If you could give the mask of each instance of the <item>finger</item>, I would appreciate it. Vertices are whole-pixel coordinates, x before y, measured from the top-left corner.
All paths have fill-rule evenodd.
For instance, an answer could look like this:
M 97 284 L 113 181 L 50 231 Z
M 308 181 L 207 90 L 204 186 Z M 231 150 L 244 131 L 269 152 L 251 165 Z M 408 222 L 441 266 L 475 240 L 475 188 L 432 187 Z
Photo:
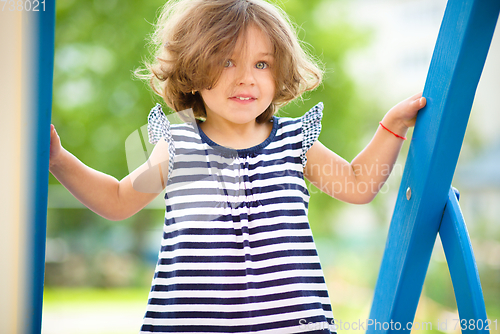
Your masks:
M 421 108 L 425 107 L 427 102 L 425 97 L 420 97 L 419 101 L 420 107 Z
M 55 136 L 59 137 L 56 129 L 54 125 L 52 123 L 51 125 L 51 135 L 55 135 Z
M 420 93 L 417 93 L 411 96 L 407 99 L 408 101 L 412 102 L 416 100 L 417 100 L 422 97 L 423 92 L 418 92 Z
M 56 130 L 54 125 L 52 123 L 51 126 L 51 132 L 50 136 L 51 142 L 51 148 L 54 145 L 60 145 L 60 138 Z
M 414 110 L 418 110 L 422 108 L 426 105 L 426 101 L 425 97 L 418 97 L 410 102 L 410 107 L 416 109 Z

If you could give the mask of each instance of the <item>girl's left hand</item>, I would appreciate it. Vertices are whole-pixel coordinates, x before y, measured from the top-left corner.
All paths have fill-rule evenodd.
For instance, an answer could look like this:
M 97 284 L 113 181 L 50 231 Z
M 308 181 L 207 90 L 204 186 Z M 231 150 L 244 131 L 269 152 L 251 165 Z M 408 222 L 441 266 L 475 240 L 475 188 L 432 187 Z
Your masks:
M 370 202 L 382 187 L 394 165 L 403 143 L 402 137 L 406 136 L 408 128 L 414 126 L 418 111 L 426 105 L 426 99 L 419 93 L 397 104 L 386 114 L 382 121 L 384 128 L 379 127 L 374 137 L 362 152 L 350 163 L 346 161 L 327 148 L 318 141 L 314 143 L 307 153 L 307 163 L 304 174 L 309 181 L 331 196 L 350 203 L 361 204 Z M 338 171 L 335 173 L 329 173 L 325 170 Z
M 425 97 L 422 97 L 422 92 L 420 92 L 399 103 L 391 109 L 387 113 L 381 122 L 388 128 L 402 136 L 404 136 L 409 128 L 415 125 L 417 115 L 420 109 L 426 106 L 426 101 Z
M 426 106 L 426 98 L 422 96 L 422 92 L 420 92 L 399 103 L 390 110 L 387 114 L 392 114 L 396 119 L 400 119 L 406 127 L 413 127 L 415 124 L 417 115 L 419 110 Z

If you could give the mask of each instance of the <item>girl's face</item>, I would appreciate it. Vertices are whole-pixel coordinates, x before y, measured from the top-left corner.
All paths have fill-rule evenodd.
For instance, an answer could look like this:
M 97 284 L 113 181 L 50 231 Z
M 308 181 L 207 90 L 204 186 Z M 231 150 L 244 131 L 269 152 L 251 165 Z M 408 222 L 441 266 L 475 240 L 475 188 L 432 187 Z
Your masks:
M 244 43 L 242 37 L 238 40 L 235 50 L 231 58 L 227 60 L 225 67 L 217 83 L 213 88 L 201 90 L 200 93 L 204 102 L 207 114 L 207 122 L 224 122 L 236 125 L 255 123 L 255 119 L 269 107 L 275 95 L 275 82 L 271 69 L 274 60 L 272 44 L 264 33 L 255 26 L 250 26 L 244 35 Z

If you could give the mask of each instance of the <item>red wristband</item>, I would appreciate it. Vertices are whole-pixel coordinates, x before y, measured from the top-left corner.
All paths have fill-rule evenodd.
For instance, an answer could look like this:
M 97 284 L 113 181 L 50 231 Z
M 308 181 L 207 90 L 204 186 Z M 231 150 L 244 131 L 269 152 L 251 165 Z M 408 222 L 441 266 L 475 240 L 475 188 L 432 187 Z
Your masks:
M 408 138 L 399 135 L 395 133 L 383 125 L 382 122 L 379 122 L 379 123 L 383 129 L 387 130 L 389 132 L 398 138 L 405 140 Z

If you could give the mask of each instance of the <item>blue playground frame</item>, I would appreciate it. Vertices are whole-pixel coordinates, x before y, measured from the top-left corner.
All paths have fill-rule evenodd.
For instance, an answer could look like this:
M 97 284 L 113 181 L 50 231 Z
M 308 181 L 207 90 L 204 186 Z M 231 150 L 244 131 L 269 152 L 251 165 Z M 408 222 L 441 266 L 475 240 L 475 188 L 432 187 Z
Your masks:
M 500 10 L 500 0 L 449 0 L 446 9 L 431 62 L 423 94 L 427 99 L 427 106 L 419 113 L 413 135 L 386 244 L 385 250 L 375 291 L 370 317 L 372 323 L 381 325 L 368 328 L 367 333 L 389 333 L 397 331 L 396 326 L 387 326 L 392 322 L 401 324 L 400 330 L 406 330 L 406 324 L 413 322 L 436 237 L 440 234 L 452 279 L 460 318 L 475 322 L 486 321 L 486 313 L 480 281 L 466 228 L 454 191 L 449 190 L 462 145 L 475 93 L 486 59 Z M 463 332 L 485 333 L 490 331 L 474 328 Z
M 31 247 L 30 258 L 33 276 L 28 277 L 28 300 L 26 320 L 26 333 L 41 334 L 45 263 L 46 229 L 48 194 L 48 175 L 50 139 L 50 131 L 52 104 L 52 95 L 55 39 L 55 0 L 46 0 L 44 9 L 29 14 L 33 15 L 35 29 L 33 41 L 37 44 L 34 47 L 37 55 L 34 66 L 35 71 L 34 94 L 34 121 L 32 130 L 36 155 L 33 160 L 36 167 L 31 177 L 33 184 L 30 201 L 31 208 L 30 212 L 32 213 L 29 239 Z
M 482 291 L 471 245 L 455 191 L 450 187 L 462 144 L 475 93 L 487 55 L 500 10 L 500 0 L 449 0 L 447 6 L 430 66 L 423 96 L 427 97 L 427 105 L 419 114 L 415 128 L 389 232 L 374 296 L 370 317 L 376 326 L 369 326 L 367 333 L 388 333 L 406 329 L 406 324 L 413 321 L 436 237 L 440 234 L 451 275 L 461 320 L 486 321 L 486 313 Z M 35 182 L 30 203 L 33 209 L 32 223 L 33 273 L 30 284 L 30 309 L 27 315 L 28 333 L 37 334 L 41 333 L 44 274 L 50 136 L 49 132 L 51 116 L 55 20 L 55 0 L 46 0 L 46 10 L 37 13 L 37 61 L 35 142 L 36 148 L 36 167 L 32 175 Z M 490 331 L 476 327 L 462 332 L 486 333 Z M 383 325 L 400 322 L 401 327 Z

